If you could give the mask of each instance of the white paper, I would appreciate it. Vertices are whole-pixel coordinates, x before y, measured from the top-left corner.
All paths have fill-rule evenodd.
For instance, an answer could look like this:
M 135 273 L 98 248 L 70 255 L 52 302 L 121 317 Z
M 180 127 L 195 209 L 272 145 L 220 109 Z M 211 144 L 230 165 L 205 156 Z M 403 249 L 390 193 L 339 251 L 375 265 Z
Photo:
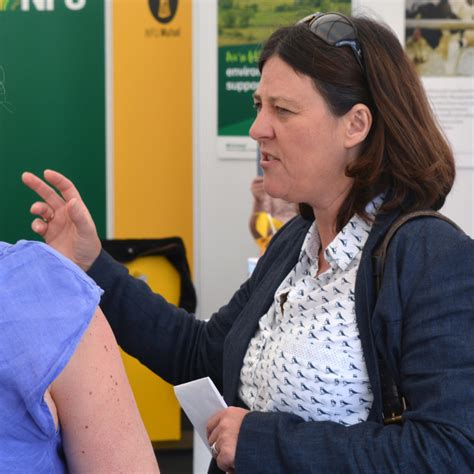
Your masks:
M 183 384 L 174 387 L 175 394 L 182 408 L 186 414 L 204 443 L 210 450 L 207 438 L 207 434 L 206 427 L 209 419 L 219 411 L 220 411 L 228 406 L 212 381 L 209 377 L 200 379 Z

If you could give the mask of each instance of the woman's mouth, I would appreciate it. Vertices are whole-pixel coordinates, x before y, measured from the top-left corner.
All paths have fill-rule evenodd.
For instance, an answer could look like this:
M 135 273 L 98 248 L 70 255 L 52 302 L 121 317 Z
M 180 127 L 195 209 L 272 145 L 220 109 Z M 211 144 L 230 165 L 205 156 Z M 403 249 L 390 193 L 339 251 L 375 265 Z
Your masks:
M 277 161 L 279 159 L 274 156 L 266 153 L 263 153 L 262 156 L 262 161 L 267 162 Z

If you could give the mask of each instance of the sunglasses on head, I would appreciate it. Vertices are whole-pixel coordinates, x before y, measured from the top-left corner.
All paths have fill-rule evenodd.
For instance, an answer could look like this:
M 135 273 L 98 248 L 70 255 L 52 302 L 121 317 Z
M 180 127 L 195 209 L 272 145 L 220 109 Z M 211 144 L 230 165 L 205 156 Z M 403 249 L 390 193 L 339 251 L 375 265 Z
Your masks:
M 316 12 L 298 21 L 297 24 L 307 24 L 312 33 L 328 45 L 336 47 L 347 46 L 351 47 L 355 57 L 363 72 L 365 72 L 362 59 L 362 51 L 357 36 L 357 31 L 355 26 L 349 18 L 342 14 L 338 13 L 322 13 Z

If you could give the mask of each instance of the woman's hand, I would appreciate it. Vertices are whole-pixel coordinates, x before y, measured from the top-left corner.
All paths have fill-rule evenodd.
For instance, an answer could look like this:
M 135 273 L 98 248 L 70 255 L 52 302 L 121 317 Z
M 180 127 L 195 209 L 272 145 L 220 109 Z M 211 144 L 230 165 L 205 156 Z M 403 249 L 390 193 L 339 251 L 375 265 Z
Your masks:
M 266 193 L 264 189 L 263 181 L 263 177 L 261 176 L 257 176 L 252 180 L 251 187 L 251 192 L 256 203 L 262 206 L 264 201 L 265 201 Z M 262 210 L 264 209 L 260 209 L 258 210 Z
M 31 224 L 33 231 L 42 236 L 49 245 L 73 261 L 84 270 L 87 271 L 99 254 L 101 249 L 101 243 L 93 220 L 79 193 L 71 181 L 61 174 L 48 169 L 44 173 L 44 181 L 32 173 L 26 172 L 21 176 L 24 184 L 40 196 L 43 200 L 34 203 L 30 209 L 31 213 L 38 216 Z M 55 191 L 52 186 L 56 188 L 60 194 Z
M 249 411 L 241 408 L 234 407 L 230 407 L 221 411 L 208 420 L 207 429 L 208 441 L 210 446 L 214 446 L 215 456 L 218 467 L 225 472 L 232 472 L 235 468 L 235 459 L 238 436 L 243 419 Z

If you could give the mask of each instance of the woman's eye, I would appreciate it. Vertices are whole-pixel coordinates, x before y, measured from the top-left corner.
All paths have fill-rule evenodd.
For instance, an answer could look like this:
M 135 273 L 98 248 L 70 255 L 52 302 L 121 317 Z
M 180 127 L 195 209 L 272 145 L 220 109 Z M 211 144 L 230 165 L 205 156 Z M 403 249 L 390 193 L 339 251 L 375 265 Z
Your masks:
M 285 108 L 277 106 L 275 106 L 275 110 L 276 110 L 278 114 L 283 114 L 281 115 L 290 114 L 291 112 L 291 111 Z

